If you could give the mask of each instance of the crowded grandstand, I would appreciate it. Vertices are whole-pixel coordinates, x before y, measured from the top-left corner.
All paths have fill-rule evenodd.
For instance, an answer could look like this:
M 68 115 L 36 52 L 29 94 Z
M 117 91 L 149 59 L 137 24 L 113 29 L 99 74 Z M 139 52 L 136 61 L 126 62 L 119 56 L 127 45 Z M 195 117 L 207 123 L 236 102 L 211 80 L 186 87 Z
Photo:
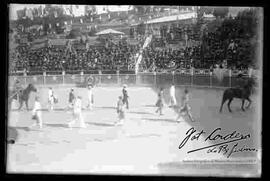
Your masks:
M 124 11 L 112 11 L 106 6 L 99 12 L 97 6 L 85 6 L 84 13 L 76 17 L 74 13 L 78 7 L 69 6 L 45 5 L 30 9 L 17 10 L 18 19 L 10 22 L 10 39 L 9 72 L 14 75 L 31 74 L 31 75 L 40 74 L 44 72 L 56 74 L 63 72 L 74 74 L 82 71 L 86 73 L 108 71 L 115 72 L 119 71 L 136 72 L 162 72 L 193 68 L 198 69 L 212 69 L 217 67 L 235 70 L 257 69 L 256 63 L 257 52 L 255 47 L 259 46 L 258 31 L 253 27 L 258 27 L 258 13 L 256 8 L 245 8 L 233 13 L 233 9 L 226 7 L 172 6 L 130 6 Z

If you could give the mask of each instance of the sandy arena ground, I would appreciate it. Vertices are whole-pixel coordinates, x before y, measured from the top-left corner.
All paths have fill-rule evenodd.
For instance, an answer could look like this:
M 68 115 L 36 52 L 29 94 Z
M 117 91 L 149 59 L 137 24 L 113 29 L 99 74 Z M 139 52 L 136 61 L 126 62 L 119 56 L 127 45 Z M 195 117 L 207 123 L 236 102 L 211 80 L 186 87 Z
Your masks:
M 122 126 L 114 126 L 113 123 L 117 120 L 116 107 L 117 99 L 121 92 L 121 87 L 95 87 L 94 92 L 94 110 L 83 110 L 83 116 L 88 128 L 69 128 L 65 125 L 71 118 L 71 112 L 63 109 L 67 107 L 69 88 L 58 87 L 60 88 L 53 88 L 60 101 L 55 107 L 55 111 L 47 112 L 47 100 L 48 88 L 38 88 L 37 94 L 40 95 L 43 109 L 42 114 L 44 125 L 43 129 L 33 128 L 28 128 L 33 122 L 31 112 L 16 110 L 16 102 L 13 102 L 13 108 L 9 113 L 8 125 L 18 130 L 18 138 L 16 143 L 7 147 L 7 172 L 12 173 L 49 173 L 82 174 L 138 174 L 161 175 L 210 175 L 231 176 L 240 175 L 244 176 L 259 175 L 260 171 L 260 164 L 236 163 L 228 162 L 227 164 L 186 162 L 190 160 L 245 160 L 258 158 L 261 145 L 261 123 L 260 112 L 261 108 L 259 96 L 252 95 L 253 104 L 245 113 L 240 110 L 241 101 L 236 99 L 232 102 L 231 107 L 234 113 L 228 113 L 227 104 L 224 104 L 223 113 L 219 114 L 219 108 L 221 101 L 223 89 L 190 88 L 190 105 L 192 109 L 192 113 L 196 121 L 192 122 L 187 118 L 179 122 L 175 122 L 176 114 L 172 109 L 166 106 L 164 110 L 164 115 L 160 116 L 155 113 L 156 107 L 154 107 L 157 98 L 156 89 L 148 87 L 128 87 L 130 108 L 127 112 L 127 119 Z M 236 131 L 242 134 L 251 134 L 251 139 L 238 141 L 239 147 L 244 146 L 258 149 L 258 152 L 246 152 L 234 153 L 228 158 L 221 153 L 207 153 L 207 149 L 187 154 L 189 150 L 211 145 L 218 142 L 212 141 L 204 141 L 205 136 L 193 141 L 189 141 L 182 149 L 178 149 L 179 144 L 186 136 L 186 132 L 193 127 L 199 131 L 203 130 L 208 134 L 216 128 L 221 127 L 224 134 Z M 87 105 L 86 97 L 88 92 L 83 88 L 75 88 L 75 94 L 83 96 L 83 107 Z M 179 87 L 175 91 L 179 102 L 183 92 L 183 88 Z M 29 104 L 32 109 L 35 94 L 31 92 Z M 167 105 L 169 101 L 168 89 L 165 90 Z

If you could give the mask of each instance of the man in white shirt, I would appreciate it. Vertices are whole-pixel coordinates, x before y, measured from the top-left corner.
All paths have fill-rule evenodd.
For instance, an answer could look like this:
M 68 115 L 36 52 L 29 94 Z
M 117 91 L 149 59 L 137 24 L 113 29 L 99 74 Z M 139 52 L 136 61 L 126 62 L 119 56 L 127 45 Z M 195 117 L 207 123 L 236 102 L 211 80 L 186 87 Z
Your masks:
M 118 102 L 117 103 L 117 107 L 118 121 L 114 123 L 117 125 L 122 125 L 125 119 L 125 113 L 123 100 L 122 96 L 119 96 Z
M 43 120 L 42 122 L 41 113 L 41 105 L 39 101 L 39 97 L 37 95 L 35 98 L 34 107 L 32 111 L 32 119 L 37 121 L 30 127 L 36 126 L 38 124 L 40 129 L 41 127 L 42 129 Z
M 53 110 L 54 102 L 54 97 L 52 88 L 50 87 L 48 92 L 48 96 L 49 110 Z
M 184 91 L 184 95 L 182 97 L 181 105 L 180 109 L 178 113 L 178 117 L 177 117 L 176 121 L 179 121 L 180 118 L 183 118 L 184 114 L 185 116 L 186 114 L 193 123 L 195 121 L 192 115 L 190 109 L 191 111 L 191 107 L 189 105 L 189 93 L 188 89 L 185 89 Z
M 93 90 L 92 85 L 88 85 L 87 95 L 88 97 L 88 102 L 87 109 L 88 107 L 91 111 L 93 108 Z
M 78 96 L 75 100 L 74 106 L 73 109 L 73 119 L 74 117 L 73 121 L 72 121 L 69 123 L 68 124 L 69 127 L 73 127 L 71 126 L 76 123 L 77 119 L 78 120 L 80 125 L 79 127 L 84 128 L 86 127 L 84 120 L 82 116 L 82 101 L 80 96 Z
M 170 88 L 170 106 L 175 106 L 177 103 L 175 95 L 175 86 L 173 82 Z

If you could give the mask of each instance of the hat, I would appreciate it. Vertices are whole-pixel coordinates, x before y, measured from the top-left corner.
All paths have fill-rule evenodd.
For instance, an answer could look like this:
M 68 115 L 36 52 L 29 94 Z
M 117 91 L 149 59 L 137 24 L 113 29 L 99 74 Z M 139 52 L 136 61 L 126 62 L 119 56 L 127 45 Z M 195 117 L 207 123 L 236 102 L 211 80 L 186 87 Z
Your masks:
M 128 86 L 125 84 L 122 86 L 125 88 Z

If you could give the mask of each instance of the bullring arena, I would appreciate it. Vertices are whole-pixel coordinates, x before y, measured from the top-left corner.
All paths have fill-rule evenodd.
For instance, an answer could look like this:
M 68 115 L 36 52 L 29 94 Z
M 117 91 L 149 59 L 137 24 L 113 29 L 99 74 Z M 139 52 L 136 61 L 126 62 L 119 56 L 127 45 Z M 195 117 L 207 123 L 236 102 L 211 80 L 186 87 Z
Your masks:
M 8 75 L 6 101 L 6 174 L 53 174 L 120 175 L 189 176 L 253 177 L 261 177 L 262 134 L 262 109 L 263 29 L 264 9 L 260 7 L 203 6 L 159 5 L 96 5 L 34 4 L 8 4 L 9 11 L 9 38 Z M 28 99 L 28 104 L 18 105 Z
M 87 104 L 86 99 L 87 95 L 84 83 L 90 75 L 77 75 L 9 77 L 9 85 L 13 85 L 14 80 L 19 79 L 25 87 L 31 82 L 37 88 L 37 92 L 30 94 L 29 106 L 32 110 L 35 94 L 41 97 L 43 128 L 28 128 L 33 123 L 31 111 L 27 111 L 24 104 L 22 111 L 17 110 L 17 102 L 13 101 L 8 114 L 8 126 L 17 130 L 18 136 L 15 144 L 8 144 L 7 159 L 7 172 L 12 173 L 44 173 L 89 174 L 124 174 L 169 175 L 214 175 L 231 176 L 248 173 L 259 174 L 256 168 L 260 163 L 260 149 L 256 152 L 248 152 L 234 153 L 228 158 L 221 153 L 207 153 L 203 150 L 187 154 L 189 150 L 214 144 L 214 140 L 204 142 L 202 138 L 195 142 L 190 142 L 181 149 L 178 148 L 186 133 L 192 127 L 199 131 L 210 132 L 218 127 L 222 128 L 222 132 L 229 133 L 236 131 L 242 134 L 251 134 L 251 139 L 246 140 L 238 143 L 253 148 L 260 148 L 261 120 L 261 99 L 259 90 L 251 96 L 252 106 L 244 112 L 240 108 L 241 100 L 235 98 L 231 105 L 233 112 L 229 112 L 226 104 L 223 108 L 223 112 L 219 113 L 222 95 L 226 87 L 239 85 L 238 78 L 224 76 L 222 83 L 214 76 L 198 74 L 193 76 L 180 74 L 148 74 L 126 75 L 91 75 L 95 81 L 94 94 L 94 107 L 92 111 L 85 108 Z M 169 86 L 173 81 L 176 85 L 176 98 L 178 103 L 185 87 L 190 90 L 190 106 L 195 122 L 191 122 L 187 117 L 179 122 L 174 121 L 177 116 L 174 110 L 168 107 L 169 101 Z M 85 128 L 67 127 L 67 123 L 72 118 L 71 111 L 66 109 L 68 102 L 68 93 L 72 87 L 76 95 L 82 96 L 83 114 L 87 127 Z M 123 125 L 117 126 L 113 123 L 117 120 L 116 105 L 118 96 L 122 94 L 122 84 L 127 84 L 130 98 L 130 108 L 126 113 L 127 117 Z M 156 112 L 155 103 L 157 99 L 157 90 L 161 87 L 165 88 L 165 104 L 164 115 L 159 116 Z M 55 106 L 55 110 L 49 112 L 47 107 L 48 101 L 48 87 L 52 87 L 58 97 L 59 101 Z M 233 161 L 225 164 L 209 163 L 194 165 L 194 161 L 189 164 L 189 160 L 203 161 L 208 160 L 229 160 Z M 259 162 L 245 163 L 241 164 L 241 160 L 256 160 Z M 236 165 L 232 163 L 238 161 Z

